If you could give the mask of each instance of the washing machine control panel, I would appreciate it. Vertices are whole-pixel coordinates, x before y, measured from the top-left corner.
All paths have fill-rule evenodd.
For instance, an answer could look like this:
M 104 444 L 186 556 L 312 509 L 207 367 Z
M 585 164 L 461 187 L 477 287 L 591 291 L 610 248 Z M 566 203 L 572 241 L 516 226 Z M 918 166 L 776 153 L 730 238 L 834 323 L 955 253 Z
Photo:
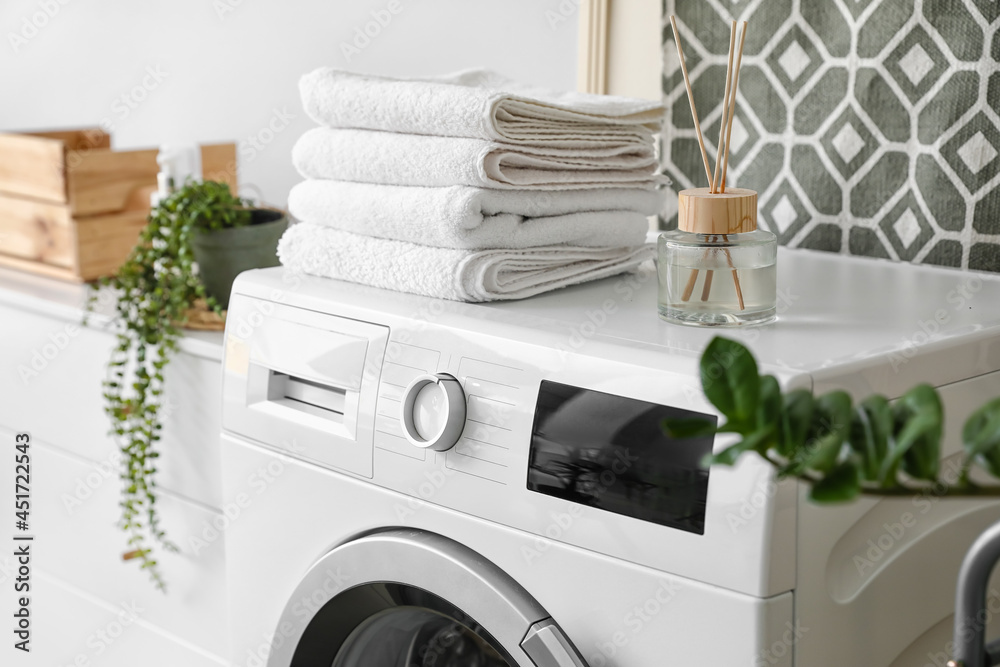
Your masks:
M 766 463 L 747 460 L 735 468 L 713 468 L 710 474 L 699 466 L 706 452 L 727 442 L 671 440 L 659 428 L 664 417 L 714 417 L 701 389 L 696 354 L 681 354 L 666 346 L 623 346 L 610 337 L 577 340 L 570 333 L 534 328 L 535 318 L 485 309 L 480 320 L 469 319 L 466 306 L 431 303 L 425 317 L 390 301 L 373 305 L 364 289 L 351 304 L 351 286 L 344 286 L 334 309 L 323 285 L 315 285 L 316 301 L 295 295 L 312 309 L 267 299 L 238 295 L 231 301 L 224 370 L 225 429 L 291 456 L 399 494 L 392 506 L 392 525 L 434 530 L 442 508 L 540 536 L 537 548 L 520 555 L 532 562 L 546 553 L 546 541 L 559 542 L 737 590 L 772 591 L 768 565 L 745 554 L 794 553 L 783 531 L 779 550 L 762 547 L 774 530 L 771 519 L 750 522 L 735 532 L 730 523 L 744 501 L 772 473 Z M 767 518 L 795 499 L 793 487 L 788 494 L 774 494 L 756 514 Z M 786 511 L 781 524 L 794 527 L 794 514 Z M 686 553 L 682 564 L 672 554 Z

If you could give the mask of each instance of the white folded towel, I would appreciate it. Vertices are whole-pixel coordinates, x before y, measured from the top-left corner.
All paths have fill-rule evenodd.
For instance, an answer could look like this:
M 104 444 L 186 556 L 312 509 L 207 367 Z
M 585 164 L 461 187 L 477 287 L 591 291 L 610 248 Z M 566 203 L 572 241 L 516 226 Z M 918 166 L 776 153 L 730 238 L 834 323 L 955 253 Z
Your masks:
M 310 180 L 294 185 L 289 196 L 289 211 L 296 218 L 340 230 L 427 245 L 451 248 L 520 248 L 564 243 L 579 246 L 622 246 L 643 244 L 648 228 L 647 217 L 661 211 L 663 191 L 616 188 L 573 191 L 530 191 L 496 190 L 463 186 L 438 187 L 389 186 L 347 182 Z
M 306 112 L 317 123 L 331 127 L 358 128 L 427 135 L 478 138 L 522 145 L 583 148 L 611 144 L 648 143 L 654 131 L 658 131 L 664 108 L 657 102 L 619 97 L 570 92 L 559 93 L 518 84 L 489 71 L 475 70 L 429 79 L 398 79 L 350 73 L 321 67 L 300 79 L 300 91 Z
M 614 275 L 635 269 L 654 254 L 652 247 L 647 245 L 620 248 L 544 247 L 516 250 L 465 250 L 438 248 L 354 234 L 307 223 L 297 223 L 287 230 L 278 244 L 278 254 L 282 264 L 296 271 L 388 289 L 453 300 L 474 302 L 519 299 L 570 285 Z
M 582 189 L 596 187 L 652 187 L 667 180 L 656 173 L 658 165 L 652 145 L 577 149 L 540 148 L 511 146 L 474 138 L 440 137 L 366 130 L 320 128 L 309 129 L 293 147 L 293 162 L 300 173 L 307 178 L 401 185 L 440 186 L 460 184 L 496 188 Z

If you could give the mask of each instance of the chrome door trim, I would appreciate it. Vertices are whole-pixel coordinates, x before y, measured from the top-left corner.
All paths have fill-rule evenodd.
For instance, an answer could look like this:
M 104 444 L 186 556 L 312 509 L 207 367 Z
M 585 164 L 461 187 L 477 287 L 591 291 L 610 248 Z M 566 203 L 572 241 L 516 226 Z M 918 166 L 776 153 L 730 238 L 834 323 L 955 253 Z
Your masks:
M 526 667 L 585 667 L 585 663 L 545 611 L 523 588 L 501 569 L 472 550 L 450 539 L 425 531 L 395 529 L 368 535 L 335 548 L 316 561 L 291 595 L 277 625 L 273 646 L 267 667 L 290 667 L 296 648 L 315 614 L 302 614 L 303 602 L 308 599 L 317 610 L 341 593 L 357 586 L 373 583 L 395 583 L 422 589 L 448 601 L 481 624 L 517 663 Z M 550 641 L 552 633 L 558 633 L 559 641 Z M 539 638 L 539 628 L 546 629 Z

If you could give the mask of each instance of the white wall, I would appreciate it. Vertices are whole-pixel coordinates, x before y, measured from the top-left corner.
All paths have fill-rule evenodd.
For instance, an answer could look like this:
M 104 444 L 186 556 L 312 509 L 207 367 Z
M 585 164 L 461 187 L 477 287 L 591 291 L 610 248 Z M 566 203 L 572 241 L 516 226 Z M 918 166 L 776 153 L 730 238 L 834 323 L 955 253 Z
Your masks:
M 299 75 L 324 64 L 368 73 L 399 75 L 435 74 L 482 65 L 528 83 L 568 89 L 576 86 L 576 14 L 563 21 L 552 21 L 560 0 L 397 0 L 401 9 L 370 43 L 348 59 L 342 49 L 390 0 L 1 0 L 0 13 L 0 131 L 94 125 L 106 118 L 113 126 L 113 145 L 118 148 L 229 141 L 241 142 L 240 178 L 244 194 L 259 194 L 269 203 L 284 206 L 289 188 L 299 179 L 289 161 L 292 144 L 311 124 L 301 110 L 296 86 Z M 294 115 L 289 125 L 259 151 L 247 139 L 258 134 L 275 118 L 275 109 Z M 131 109 L 121 98 L 139 87 L 136 97 L 146 97 Z M 163 72 L 158 83 L 147 71 Z M 152 89 L 147 93 L 141 89 L 144 80 Z

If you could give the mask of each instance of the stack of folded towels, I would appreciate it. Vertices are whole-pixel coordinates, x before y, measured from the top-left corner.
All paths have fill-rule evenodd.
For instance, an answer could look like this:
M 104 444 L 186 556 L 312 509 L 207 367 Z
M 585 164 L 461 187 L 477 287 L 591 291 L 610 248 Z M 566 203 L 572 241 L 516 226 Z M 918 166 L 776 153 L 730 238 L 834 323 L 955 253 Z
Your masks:
M 662 199 L 653 135 L 658 130 L 663 108 L 657 102 L 529 89 L 482 70 L 429 80 L 400 80 L 353 74 L 326 68 L 307 74 L 299 84 L 306 113 L 320 125 L 300 138 L 293 151 L 294 165 L 307 180 L 293 187 L 289 200 L 290 213 L 303 222 L 290 227 L 279 244 L 279 259 L 293 270 L 390 289 L 462 301 L 514 299 L 635 269 L 653 253 L 645 243 L 648 216 L 660 211 Z

